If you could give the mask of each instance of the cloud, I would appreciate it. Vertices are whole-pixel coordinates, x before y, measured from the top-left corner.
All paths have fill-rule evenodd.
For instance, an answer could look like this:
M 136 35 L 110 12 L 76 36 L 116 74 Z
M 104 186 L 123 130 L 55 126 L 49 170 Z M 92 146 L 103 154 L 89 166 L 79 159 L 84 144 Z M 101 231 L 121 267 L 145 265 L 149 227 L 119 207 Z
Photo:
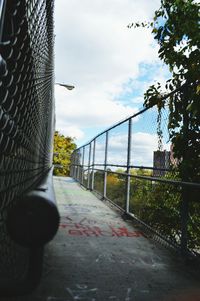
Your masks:
M 139 132 L 132 135 L 132 150 L 131 163 L 132 165 L 143 166 L 153 166 L 153 151 L 156 151 L 158 147 L 158 139 L 156 134 L 151 134 L 143 132 Z
M 123 85 L 123 89 L 121 93 L 117 95 L 116 100 L 122 100 L 126 99 L 126 102 L 135 106 L 140 106 L 140 109 L 141 108 L 144 102 L 144 92 L 148 89 L 150 85 L 157 84 L 155 83 L 160 82 L 161 86 L 165 87 L 166 79 L 169 79 L 171 75 L 168 69 L 168 67 L 161 62 L 159 61 L 158 61 L 151 64 L 142 62 L 139 66 L 139 75 L 138 77 L 129 79 L 129 81 Z
M 71 91 L 67 91 L 65 88 L 55 85 L 56 109 L 56 127 L 59 131 L 63 132 L 67 132 L 70 134 L 69 130 L 71 130 L 71 136 L 74 136 L 79 139 L 84 137 L 84 132 L 80 130 L 81 128 L 100 127 L 98 126 L 106 127 L 119 120 L 126 117 L 132 115 L 138 111 L 137 109 L 130 106 L 125 106 L 118 102 L 114 101 L 108 97 L 101 98 L 100 95 L 93 93 L 93 95 L 89 92 L 80 96 L 80 93 L 75 90 Z
M 67 123 L 63 123 L 59 122 L 59 126 L 58 124 L 57 128 L 61 134 L 66 135 L 64 136 L 69 136 L 75 139 L 83 139 L 85 135 L 84 133 L 79 127 L 71 125 L 69 122 L 69 124 Z
M 146 132 L 138 132 L 132 134 L 132 140 L 131 159 L 131 163 L 132 165 L 143 166 L 152 166 L 153 162 L 153 151 L 157 150 L 157 135 L 155 134 L 150 134 Z M 115 164 L 126 164 L 127 160 L 127 135 L 125 134 L 126 135 L 113 136 L 110 140 L 110 156 L 109 154 L 110 160 L 109 158 L 110 163 Z M 117 161 L 117 163 L 114 162 Z
M 126 100 L 118 97 L 124 90 L 124 85 L 129 82 L 132 85 L 131 79 L 136 81 L 140 74 L 141 70 L 140 63 L 151 64 L 158 63 L 157 50 L 158 49 L 149 30 L 143 29 L 131 30 L 126 27 L 131 21 L 145 20 L 149 20 L 160 1 L 138 0 L 134 1 L 130 0 L 87 0 L 83 1 L 77 0 L 58 0 L 55 5 L 55 29 L 56 37 L 55 54 L 56 82 L 60 82 L 75 85 L 75 90 L 69 91 L 57 86 L 55 89 L 57 129 L 83 140 L 84 139 L 89 139 L 88 132 L 89 128 L 107 127 L 113 123 L 136 112 L 136 107 L 134 101 L 126 103 Z
M 138 166 L 149 166 L 149 167 L 153 166 L 153 152 L 157 150 L 158 146 L 158 139 L 157 134 L 150 134 L 147 132 L 137 132 L 132 134 L 131 162 L 131 165 Z M 127 165 L 127 150 L 128 142 L 127 144 L 128 138 L 126 133 L 118 135 L 114 135 L 109 138 L 108 151 L 108 164 L 112 164 Z M 104 162 L 105 141 L 100 141 L 96 149 L 96 158 L 95 162 L 103 164 Z M 169 145 L 164 144 L 164 149 L 169 150 Z

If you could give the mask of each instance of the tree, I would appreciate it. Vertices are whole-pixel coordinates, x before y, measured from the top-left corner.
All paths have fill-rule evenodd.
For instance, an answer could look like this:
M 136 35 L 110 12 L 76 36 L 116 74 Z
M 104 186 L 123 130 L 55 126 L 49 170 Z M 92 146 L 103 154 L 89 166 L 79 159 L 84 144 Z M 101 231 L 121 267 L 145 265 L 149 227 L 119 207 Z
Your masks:
M 58 131 L 55 131 L 54 136 L 54 154 L 53 158 L 54 170 L 54 175 L 60 175 L 67 176 L 69 175 L 70 159 L 71 155 L 73 151 L 76 147 L 76 144 L 74 143 L 74 139 L 68 136 L 66 138 L 63 134 L 62 136 Z
M 161 0 L 161 6 L 156 12 L 152 22 L 137 24 L 131 24 L 130 27 L 134 25 L 136 27 L 140 26 L 152 28 L 152 32 L 159 45 L 159 57 L 168 65 L 171 72 L 171 78 L 167 80 L 164 89 L 159 82 L 149 87 L 145 94 L 145 100 L 144 105 L 149 108 L 157 104 L 158 110 L 158 133 L 160 138 L 162 137 L 161 124 L 161 116 L 162 109 L 167 107 L 169 114 L 168 126 L 170 139 L 173 146 L 174 157 L 178 159 L 177 170 L 182 181 L 189 182 L 200 182 L 200 21 L 199 12 L 200 4 L 195 0 Z M 189 247 L 196 245 L 199 250 L 199 239 L 195 239 L 199 236 L 199 217 L 197 213 L 199 210 L 199 203 L 195 203 L 199 197 L 199 188 L 182 186 L 182 195 L 180 199 L 181 231 L 181 245 L 183 252 Z
M 158 117 L 158 125 L 160 121 L 162 109 L 167 106 L 169 113 L 168 127 L 171 141 L 173 145 L 174 156 L 178 159 L 181 178 L 187 181 L 199 182 L 200 178 L 200 138 L 199 136 L 200 122 L 200 33 L 199 10 L 200 6 L 195 0 L 161 0 L 161 5 L 159 9 L 155 11 L 155 15 L 152 22 L 130 24 L 129 27 L 150 27 L 159 45 L 159 58 L 165 62 L 169 67 L 172 76 L 167 81 L 165 87 L 161 87 L 159 82 L 155 85 L 150 86 L 146 92 L 144 105 L 147 107 L 157 105 L 159 114 Z

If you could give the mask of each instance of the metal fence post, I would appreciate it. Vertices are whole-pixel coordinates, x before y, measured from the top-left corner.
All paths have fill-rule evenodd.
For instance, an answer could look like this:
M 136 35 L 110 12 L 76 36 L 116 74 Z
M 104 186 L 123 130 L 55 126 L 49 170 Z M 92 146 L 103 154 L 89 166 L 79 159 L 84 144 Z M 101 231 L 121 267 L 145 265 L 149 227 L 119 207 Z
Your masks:
M 105 151 L 105 155 L 104 166 L 104 180 L 103 195 L 103 199 L 107 198 L 106 197 L 107 191 L 107 162 L 108 146 L 108 130 L 106 133 Z
M 89 147 L 89 151 L 88 166 L 88 176 L 87 185 L 87 189 L 90 189 L 90 169 L 91 155 L 91 143 L 90 141 Z
M 128 139 L 127 156 L 127 167 L 126 174 L 127 172 L 126 181 L 126 205 L 125 209 L 126 213 L 129 213 L 130 197 L 130 173 L 131 155 L 132 137 L 132 120 L 130 117 L 128 125 Z
M 188 95 L 187 86 L 183 91 L 183 107 L 184 111 L 183 116 L 183 131 L 182 133 L 184 142 L 184 146 L 182 159 L 181 180 L 187 182 L 189 182 L 189 176 L 188 171 L 187 164 L 190 160 L 190 156 L 188 151 L 189 131 L 189 121 L 187 109 L 188 103 Z M 181 212 L 180 210 L 181 218 L 181 249 L 183 254 L 187 253 L 188 249 L 188 229 L 189 207 L 189 195 L 187 187 L 183 186 L 182 187 L 182 191 Z
M 75 175 L 75 162 L 74 158 L 75 154 L 75 150 L 73 153 L 72 162 L 72 176 L 74 179 Z
M 96 143 L 96 139 L 94 139 L 93 149 L 93 153 L 92 166 L 92 177 L 91 186 L 91 190 L 95 189 L 94 188 L 94 172 L 95 158 Z
M 74 166 L 75 168 L 74 175 L 75 173 L 74 177 L 76 181 L 77 177 L 77 150 L 75 153 L 74 163 L 75 165 Z
M 73 177 L 74 179 L 75 175 L 75 167 L 74 163 L 75 165 L 74 158 L 74 151 L 71 158 L 71 177 Z
M 77 153 L 77 180 L 79 183 L 80 179 L 80 165 L 79 154 L 79 150 Z
M 82 172 L 81 179 L 81 183 L 83 186 L 84 176 L 84 164 L 85 150 L 85 146 L 83 146 L 83 151 L 82 164 Z
M 76 158 L 75 156 L 76 166 L 76 180 L 78 180 L 79 170 L 79 163 L 78 156 L 78 152 L 76 152 Z
M 70 164 L 70 172 L 69 173 L 70 177 L 73 177 L 72 172 L 73 165 L 71 164 L 73 164 L 72 157 L 73 159 L 73 154 L 71 154 L 70 161 L 71 161 Z
M 188 201 L 189 197 L 188 195 L 188 191 L 187 187 L 182 187 L 182 193 L 181 210 L 181 246 L 181 250 L 183 254 L 187 253 L 188 245 L 188 225 L 189 209 L 189 205 Z

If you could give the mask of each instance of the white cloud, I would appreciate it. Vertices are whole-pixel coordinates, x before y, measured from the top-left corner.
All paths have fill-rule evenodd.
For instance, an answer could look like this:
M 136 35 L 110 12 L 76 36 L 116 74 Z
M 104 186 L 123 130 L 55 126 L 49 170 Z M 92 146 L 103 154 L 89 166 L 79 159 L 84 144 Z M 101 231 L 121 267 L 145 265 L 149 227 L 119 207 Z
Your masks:
M 75 85 L 75 89 L 71 91 L 63 90 L 65 89 L 57 86 L 55 90 L 57 123 L 57 129 L 76 137 L 80 139 L 84 137 L 88 140 L 87 133 L 87 129 L 101 126 L 106 127 L 119 120 L 133 114 L 137 110 L 131 105 L 124 105 L 123 101 L 116 101 L 117 96 L 123 91 L 123 84 L 127 82 L 130 78 L 135 79 L 139 76 L 139 65 L 141 62 L 152 63 L 157 62 L 157 47 L 154 43 L 153 38 L 149 30 L 141 29 L 128 29 L 127 26 L 131 21 L 147 20 L 152 16 L 153 12 L 159 4 L 158 0 L 154 1 L 144 0 L 93 0 L 95 1 L 87 0 L 83 1 L 79 0 L 60 0 L 56 1 L 55 20 L 56 45 L 55 50 L 56 76 L 56 81 Z
M 65 123 L 59 123 L 61 124 L 60 128 L 59 126 L 57 127 L 60 133 L 66 136 L 69 136 L 76 139 L 83 139 L 85 135 L 83 131 L 79 128 L 70 124 L 69 122 L 69 124 Z
M 152 166 L 153 160 L 153 153 L 157 148 L 157 135 L 151 134 L 144 132 L 137 132 L 132 134 L 132 141 L 131 160 L 131 164 L 133 165 L 144 166 Z M 110 163 L 117 164 L 126 164 L 127 160 L 126 155 L 127 157 L 127 135 L 125 134 L 123 135 L 115 136 L 114 135 L 110 141 L 110 160 L 109 158 Z
M 131 162 L 132 165 L 143 166 L 153 166 L 153 152 L 157 150 L 158 144 L 158 138 L 156 134 L 150 134 L 146 132 L 137 132 L 132 134 Z M 120 135 L 114 135 L 109 138 L 108 151 L 108 164 L 119 164 L 126 165 L 127 161 L 127 134 L 122 134 Z M 104 142 L 100 143 L 96 149 L 96 163 L 104 163 Z M 163 149 L 169 150 L 169 145 L 165 144 Z
M 152 166 L 153 164 L 153 151 L 156 151 L 158 146 L 158 139 L 156 134 L 151 134 L 143 132 L 139 132 L 132 135 L 132 156 L 131 160 L 133 165 L 144 166 Z
M 131 157 L 132 155 L 131 165 L 152 166 L 153 162 L 153 151 L 157 150 L 157 135 L 151 134 L 144 132 L 138 132 L 132 134 L 132 146 Z M 126 165 L 127 161 L 127 154 L 128 138 L 126 133 L 118 135 L 113 135 L 109 138 L 108 151 L 108 164 L 119 164 Z M 105 141 L 102 141 L 97 144 L 96 150 L 95 163 L 104 163 Z
M 71 136 L 76 136 L 76 138 L 83 138 L 83 135 L 77 134 L 77 129 L 83 133 L 84 132 L 79 129 L 83 128 L 96 127 L 98 126 L 107 127 L 113 123 L 121 119 L 129 116 L 137 112 L 137 109 L 130 106 L 125 106 L 118 102 L 113 101 L 110 97 L 100 97 L 100 93 L 95 95 L 95 93 L 86 93 L 81 96 L 80 93 L 75 90 L 71 91 L 67 91 L 65 88 L 55 85 L 56 109 L 56 128 L 62 132 L 65 128 L 65 132 L 71 130 Z

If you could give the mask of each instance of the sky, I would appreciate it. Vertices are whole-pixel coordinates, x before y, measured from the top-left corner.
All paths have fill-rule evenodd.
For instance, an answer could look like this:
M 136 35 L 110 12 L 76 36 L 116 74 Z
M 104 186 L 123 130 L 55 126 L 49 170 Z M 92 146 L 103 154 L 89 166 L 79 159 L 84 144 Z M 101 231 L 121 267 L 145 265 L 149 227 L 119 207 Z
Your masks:
M 127 28 L 128 23 L 151 20 L 155 9 L 159 7 L 160 1 L 155 0 L 63 0 L 55 0 L 55 82 L 74 85 L 75 89 L 69 91 L 59 85 L 55 85 L 56 115 L 56 127 L 61 133 L 75 138 L 75 142 L 79 146 L 87 142 L 100 132 L 117 122 L 137 112 L 143 106 L 143 95 L 148 86 L 158 81 L 162 83 L 169 78 L 169 71 L 158 58 L 158 47 L 149 29 L 139 28 L 140 29 Z M 138 120 L 137 129 L 135 133 L 135 139 L 146 138 L 149 143 L 149 147 L 153 147 L 155 139 L 155 133 L 149 132 L 148 121 L 145 121 L 146 130 L 139 129 L 140 120 Z M 123 146 L 123 131 L 120 137 L 115 137 Z M 153 135 L 147 137 L 143 135 Z

